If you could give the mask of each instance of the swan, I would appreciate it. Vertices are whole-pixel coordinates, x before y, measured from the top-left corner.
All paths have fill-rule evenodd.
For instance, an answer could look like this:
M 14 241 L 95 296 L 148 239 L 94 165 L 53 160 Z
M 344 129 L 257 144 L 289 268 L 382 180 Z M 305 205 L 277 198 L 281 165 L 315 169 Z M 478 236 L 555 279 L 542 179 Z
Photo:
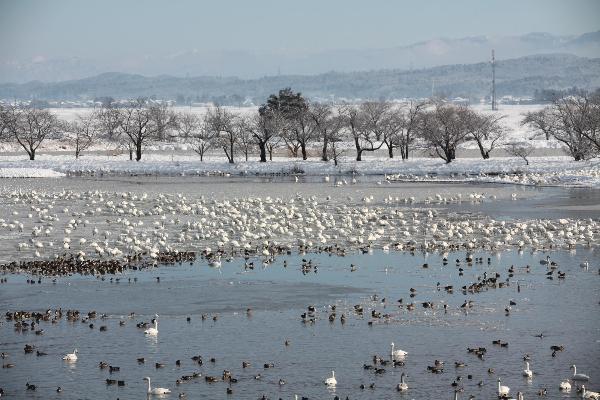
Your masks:
M 149 328 L 146 330 L 144 332 L 145 335 L 153 336 L 157 336 L 158 334 L 158 322 L 157 320 L 158 316 L 159 315 L 155 314 L 154 322 L 154 326 L 153 328 Z
M 548 255 L 545 260 L 540 260 L 540 264 L 542 265 L 546 265 L 550 264 L 550 256 Z
M 571 390 L 571 385 L 569 381 L 570 380 L 566 380 L 561 382 L 560 381 L 559 388 L 561 391 L 567 391 L 567 392 Z
M 336 372 L 332 371 L 332 376 L 325 379 L 324 383 L 328 386 L 330 387 L 334 387 L 337 385 L 337 381 L 335 377 L 335 373 Z
M 397 390 L 400 391 L 404 391 L 408 390 L 408 386 L 404 381 L 405 374 L 403 373 L 402 372 L 400 382 L 397 386 Z
M 583 384 L 581 388 L 582 392 L 582 398 L 585 399 L 592 399 L 596 400 L 600 399 L 600 393 L 597 392 L 587 391 L 584 385 Z
M 569 368 L 573 369 L 573 374 L 572 378 L 573 380 L 584 381 L 588 381 L 590 377 L 584 374 L 578 374 L 576 369 L 576 365 L 573 365 Z
M 148 384 L 147 393 L 153 395 L 158 395 L 167 394 L 171 393 L 171 390 L 167 388 L 156 388 L 152 389 L 151 386 L 151 379 L 148 377 L 142 378 L 148 382 Z
M 528 378 L 532 378 L 533 373 L 531 369 L 530 371 L 529 364 L 529 362 L 526 362 L 526 367 L 523 371 L 523 376 L 524 376 Z
M 581 263 L 580 262 L 580 267 L 587 269 L 589 268 L 589 262 L 586 258 L 585 261 Z
M 406 357 L 408 353 L 408 352 L 401 350 L 394 350 L 395 345 L 393 341 L 391 344 L 391 355 L 392 359 L 402 359 Z
M 77 356 L 78 351 L 76 348 L 73 353 L 69 353 L 64 356 L 63 357 L 62 359 L 66 361 L 77 361 L 78 357 Z
M 505 386 L 501 385 L 501 381 L 499 377 L 498 379 L 498 396 L 500 397 L 509 395 L 510 389 L 508 386 Z

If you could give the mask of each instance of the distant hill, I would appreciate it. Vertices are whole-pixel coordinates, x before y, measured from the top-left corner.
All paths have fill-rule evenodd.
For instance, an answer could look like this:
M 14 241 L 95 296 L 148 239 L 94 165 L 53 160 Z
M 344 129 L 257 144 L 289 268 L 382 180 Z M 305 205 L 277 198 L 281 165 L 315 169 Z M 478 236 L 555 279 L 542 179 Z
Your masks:
M 483 63 L 448 65 L 424 69 L 404 70 L 378 70 L 346 73 L 334 72 L 316 75 L 284 75 L 245 80 L 233 77 L 192 77 L 186 78 L 163 75 L 151 77 L 120 73 L 106 73 L 88 78 L 53 83 L 33 82 L 22 84 L 0 84 L 0 98 L 9 99 L 79 100 L 110 96 L 117 99 L 153 96 L 157 98 L 183 101 L 213 101 L 222 104 L 239 104 L 248 99 L 259 104 L 270 94 L 284 87 L 290 86 L 311 98 L 328 99 L 338 98 L 365 99 L 417 97 L 431 96 L 433 84 L 435 95 L 458 96 L 476 99 L 490 95 L 491 68 L 488 62 Z M 563 89 L 575 86 L 588 89 L 600 87 L 600 58 L 587 58 L 564 54 L 544 54 L 497 61 L 496 78 L 498 95 L 532 96 L 537 89 Z
M 314 75 L 330 71 L 343 72 L 389 69 L 418 69 L 462 63 L 469 64 L 489 60 L 491 49 L 495 49 L 497 58 L 510 59 L 536 54 L 570 54 L 582 57 L 595 58 L 600 57 L 600 31 L 574 35 L 557 35 L 539 32 L 509 36 L 475 36 L 459 38 L 436 38 L 416 43 L 385 48 L 361 48 L 335 49 L 313 52 L 309 51 L 274 50 L 270 51 L 178 49 L 175 43 L 172 54 L 140 53 L 133 47 L 129 54 L 117 58 L 101 57 L 72 57 L 62 58 L 42 57 L 20 60 L 6 59 L 0 53 L 0 83 L 10 82 L 21 83 L 36 80 L 51 82 L 78 79 L 110 71 L 152 76 L 162 74 L 180 77 L 193 76 L 236 76 L 246 79 L 254 79 L 267 75 L 283 74 L 288 75 Z M 402 43 L 403 37 L 397 37 L 398 42 Z

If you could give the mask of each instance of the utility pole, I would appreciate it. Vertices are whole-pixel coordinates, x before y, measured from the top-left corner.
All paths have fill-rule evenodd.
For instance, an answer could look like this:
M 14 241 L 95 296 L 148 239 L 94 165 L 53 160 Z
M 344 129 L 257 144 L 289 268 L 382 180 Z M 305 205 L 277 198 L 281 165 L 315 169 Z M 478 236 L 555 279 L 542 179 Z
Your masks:
M 492 68 L 492 110 L 495 111 L 497 110 L 496 98 L 495 79 L 495 52 L 493 48 L 492 51 L 492 58 L 491 62 Z

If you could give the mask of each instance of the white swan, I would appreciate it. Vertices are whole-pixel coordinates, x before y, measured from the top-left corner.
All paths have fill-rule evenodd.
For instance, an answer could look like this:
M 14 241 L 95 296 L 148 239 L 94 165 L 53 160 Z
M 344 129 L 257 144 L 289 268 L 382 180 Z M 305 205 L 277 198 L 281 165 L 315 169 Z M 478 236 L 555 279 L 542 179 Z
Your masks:
M 63 357 L 62 359 L 66 361 L 77 361 L 78 357 L 77 356 L 78 351 L 76 348 L 73 353 L 69 353 L 64 356 Z
M 498 396 L 500 397 L 509 395 L 510 389 L 508 386 L 505 386 L 501 385 L 501 381 L 499 377 L 498 379 Z
M 156 395 L 168 394 L 171 393 L 171 390 L 166 388 L 156 388 L 152 389 L 151 386 L 151 379 L 148 377 L 142 378 L 148 382 L 147 394 Z
M 584 374 L 578 374 L 576 369 L 576 365 L 573 365 L 569 368 L 573 369 L 573 374 L 572 378 L 573 380 L 584 381 L 588 381 L 590 377 Z
M 528 378 L 532 378 L 533 374 L 532 370 L 530 370 L 529 363 L 530 362 L 525 362 L 526 366 L 526 367 L 523 371 L 523 376 L 527 377 Z
M 391 355 L 392 359 L 401 359 L 405 358 L 408 354 L 408 352 L 401 350 L 394 350 L 395 345 L 393 341 L 391 344 Z
M 153 336 L 157 336 L 158 334 L 158 319 L 157 321 L 158 316 L 156 313 L 154 320 L 154 326 L 153 328 L 149 328 L 146 330 L 144 332 L 145 335 Z
M 560 381 L 559 388 L 561 391 L 567 391 L 567 392 L 571 390 L 571 385 L 569 381 L 570 380 L 566 380 L 561 382 Z
M 402 372 L 400 382 L 397 386 L 397 390 L 400 391 L 404 391 L 408 390 L 408 386 L 404 381 L 405 374 L 403 373 Z
M 600 393 L 597 392 L 587 391 L 584 385 L 583 384 L 581 388 L 582 392 L 582 398 L 585 399 L 590 399 L 599 400 L 600 398 Z
M 335 377 L 335 373 L 336 372 L 332 371 L 332 376 L 325 379 L 324 383 L 328 386 L 330 387 L 334 387 L 337 385 L 337 381 Z

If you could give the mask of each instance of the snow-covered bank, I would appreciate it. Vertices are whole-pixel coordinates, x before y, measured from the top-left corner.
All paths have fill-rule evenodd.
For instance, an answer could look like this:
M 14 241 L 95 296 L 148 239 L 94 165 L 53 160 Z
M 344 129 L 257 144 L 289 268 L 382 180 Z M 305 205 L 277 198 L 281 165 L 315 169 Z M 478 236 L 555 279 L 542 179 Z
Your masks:
M 0 168 L 0 178 L 56 178 L 65 176 L 64 173 L 52 170 L 53 169 L 37 168 L 16 167 L 14 168 Z
M 596 159 L 577 163 L 568 157 L 532 157 L 528 166 L 519 158 L 502 157 L 485 160 L 481 159 L 458 159 L 447 165 L 442 160 L 431 158 L 417 158 L 404 161 L 399 159 L 377 158 L 368 158 L 359 163 L 349 156 L 341 159 L 338 166 L 331 162 L 323 162 L 317 159 L 301 160 L 281 157 L 266 163 L 254 161 L 240 161 L 230 165 L 223 157 L 211 157 L 202 162 L 194 155 L 174 155 L 166 153 L 146 154 L 141 162 L 129 161 L 126 155 L 110 156 L 88 155 L 78 160 L 73 159 L 71 155 L 45 155 L 37 160 L 31 161 L 22 156 L 6 156 L 0 159 L 0 171 L 7 171 L 0 176 L 5 177 L 32 176 L 59 176 L 63 175 L 88 176 L 132 175 L 164 176 L 217 175 L 229 174 L 241 176 L 246 175 L 257 175 L 294 174 L 310 176 L 335 175 L 391 175 L 390 179 L 418 181 L 473 181 L 510 183 L 536 185 L 568 185 L 600 187 L 600 160 Z

